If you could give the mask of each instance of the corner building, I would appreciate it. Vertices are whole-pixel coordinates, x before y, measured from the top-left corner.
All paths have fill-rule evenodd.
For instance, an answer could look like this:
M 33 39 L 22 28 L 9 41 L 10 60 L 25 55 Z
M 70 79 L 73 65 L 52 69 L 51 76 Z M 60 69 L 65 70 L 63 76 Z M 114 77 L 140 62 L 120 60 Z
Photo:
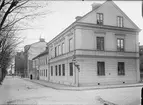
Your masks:
M 51 82 L 69 85 L 74 86 L 83 86 L 100 85 L 117 84 L 136 83 L 140 81 L 139 62 L 139 56 L 138 35 L 140 30 L 137 26 L 113 1 L 107 1 L 102 4 L 92 4 L 92 10 L 88 13 L 83 16 L 77 16 L 76 21 L 64 30 L 47 44 L 49 51 L 49 59 L 48 63 L 49 77 L 49 81 Z

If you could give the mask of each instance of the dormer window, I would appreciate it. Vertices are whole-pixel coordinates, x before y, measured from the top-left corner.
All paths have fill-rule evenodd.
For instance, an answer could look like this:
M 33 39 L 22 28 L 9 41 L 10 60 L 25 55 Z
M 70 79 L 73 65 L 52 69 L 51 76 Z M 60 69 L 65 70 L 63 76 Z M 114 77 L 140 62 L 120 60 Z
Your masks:
M 103 13 L 97 13 L 97 24 L 102 25 L 103 25 Z
M 121 16 L 117 16 L 117 26 L 119 27 L 123 27 L 123 17 Z

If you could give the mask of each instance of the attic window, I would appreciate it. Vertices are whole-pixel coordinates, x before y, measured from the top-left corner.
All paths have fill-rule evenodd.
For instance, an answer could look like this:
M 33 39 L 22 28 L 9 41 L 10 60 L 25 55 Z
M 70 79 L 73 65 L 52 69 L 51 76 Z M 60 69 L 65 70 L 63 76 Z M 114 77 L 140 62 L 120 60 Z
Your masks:
M 97 24 L 102 25 L 103 25 L 103 13 L 97 13 Z
M 119 27 L 123 27 L 123 17 L 121 16 L 117 16 L 117 26 Z

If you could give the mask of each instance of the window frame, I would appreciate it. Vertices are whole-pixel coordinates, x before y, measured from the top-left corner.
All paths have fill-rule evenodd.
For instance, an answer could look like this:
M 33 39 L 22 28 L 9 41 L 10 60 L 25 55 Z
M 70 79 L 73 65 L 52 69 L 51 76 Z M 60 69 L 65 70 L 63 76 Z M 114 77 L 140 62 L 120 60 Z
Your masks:
M 105 45 L 104 37 L 103 36 L 99 37 L 101 36 L 97 36 L 96 39 L 96 43 L 97 47 L 96 45 L 97 48 L 95 48 L 99 51 L 104 51 L 105 47 L 104 49 Z M 102 45 L 102 41 L 103 39 L 103 43 Z M 99 42 L 99 43 L 98 44 L 98 42 Z M 102 48 L 103 48 L 103 49 L 102 50 Z
M 73 51 L 73 38 L 70 38 L 69 41 L 69 52 Z M 71 44 L 70 42 L 71 40 Z
M 126 51 L 125 50 L 125 43 L 124 38 L 117 38 L 117 51 L 122 52 Z M 123 49 L 122 47 L 121 43 L 122 45 L 121 41 L 123 41 Z M 119 43 L 118 44 L 118 42 L 119 42 Z M 118 45 L 119 45 L 119 46 L 118 47 Z
M 62 76 L 65 76 L 65 64 L 62 64 Z
M 65 52 L 65 45 L 64 41 L 61 45 L 61 54 L 64 54 Z
M 73 67 L 73 63 L 71 61 L 69 64 L 69 76 L 73 76 L 74 68 Z M 71 67 L 72 67 L 72 68 L 71 69 Z
M 97 64 L 97 75 L 100 76 L 105 76 L 105 62 L 103 61 L 98 61 Z M 101 66 L 103 67 L 98 67 Z M 103 65 L 102 66 L 102 64 L 103 64 Z M 103 69 L 103 70 L 102 71 L 102 69 Z
M 58 74 L 57 64 L 55 67 L 55 76 L 59 75 Z
M 51 66 L 51 73 L 50 73 L 52 77 L 53 75 L 53 66 Z
M 96 18 L 98 19 L 96 20 L 98 25 L 103 25 L 104 23 L 104 17 L 103 13 L 97 13 Z M 98 16 L 99 16 L 99 17 L 98 18 Z M 101 19 L 101 17 L 102 17 L 102 18 Z
M 125 74 L 125 62 L 118 62 L 117 70 L 118 74 L 118 76 L 124 76 Z M 124 69 L 120 71 L 120 69 L 121 65 L 123 68 L 121 69 Z M 124 65 L 122 65 L 122 64 L 123 64 Z M 119 67 L 119 65 L 120 65 L 120 66 Z
M 60 77 L 62 73 L 61 72 L 61 65 L 59 65 L 59 75 Z
M 123 16 L 117 16 L 117 27 L 124 27 L 124 20 Z

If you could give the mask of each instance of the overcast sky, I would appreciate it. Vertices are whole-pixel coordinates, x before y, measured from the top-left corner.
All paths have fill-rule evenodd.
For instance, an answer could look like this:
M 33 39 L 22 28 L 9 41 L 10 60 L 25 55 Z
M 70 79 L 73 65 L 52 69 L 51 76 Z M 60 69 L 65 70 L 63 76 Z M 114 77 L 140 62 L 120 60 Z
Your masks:
M 106 2 L 104 1 L 101 2 L 97 1 L 49 1 L 47 7 L 43 9 L 44 12 L 48 12 L 49 13 L 45 16 L 40 18 L 40 17 L 36 19 L 30 23 L 29 21 L 29 24 L 35 29 L 23 31 L 19 34 L 23 37 L 25 37 L 25 39 L 23 43 L 19 46 L 19 49 L 23 49 L 24 45 L 31 44 L 38 41 L 40 37 L 46 38 L 45 39 L 47 43 L 49 41 L 57 35 L 67 27 L 73 22 L 75 21 L 75 17 L 78 16 L 82 16 L 89 12 L 92 9 L 91 4 L 95 2 L 100 3 Z M 141 7 L 142 9 L 141 1 L 114 1 L 119 8 L 137 25 L 140 29 L 143 29 L 143 21 Z M 139 35 L 139 41 L 142 46 L 143 44 L 143 31 L 141 31 Z

